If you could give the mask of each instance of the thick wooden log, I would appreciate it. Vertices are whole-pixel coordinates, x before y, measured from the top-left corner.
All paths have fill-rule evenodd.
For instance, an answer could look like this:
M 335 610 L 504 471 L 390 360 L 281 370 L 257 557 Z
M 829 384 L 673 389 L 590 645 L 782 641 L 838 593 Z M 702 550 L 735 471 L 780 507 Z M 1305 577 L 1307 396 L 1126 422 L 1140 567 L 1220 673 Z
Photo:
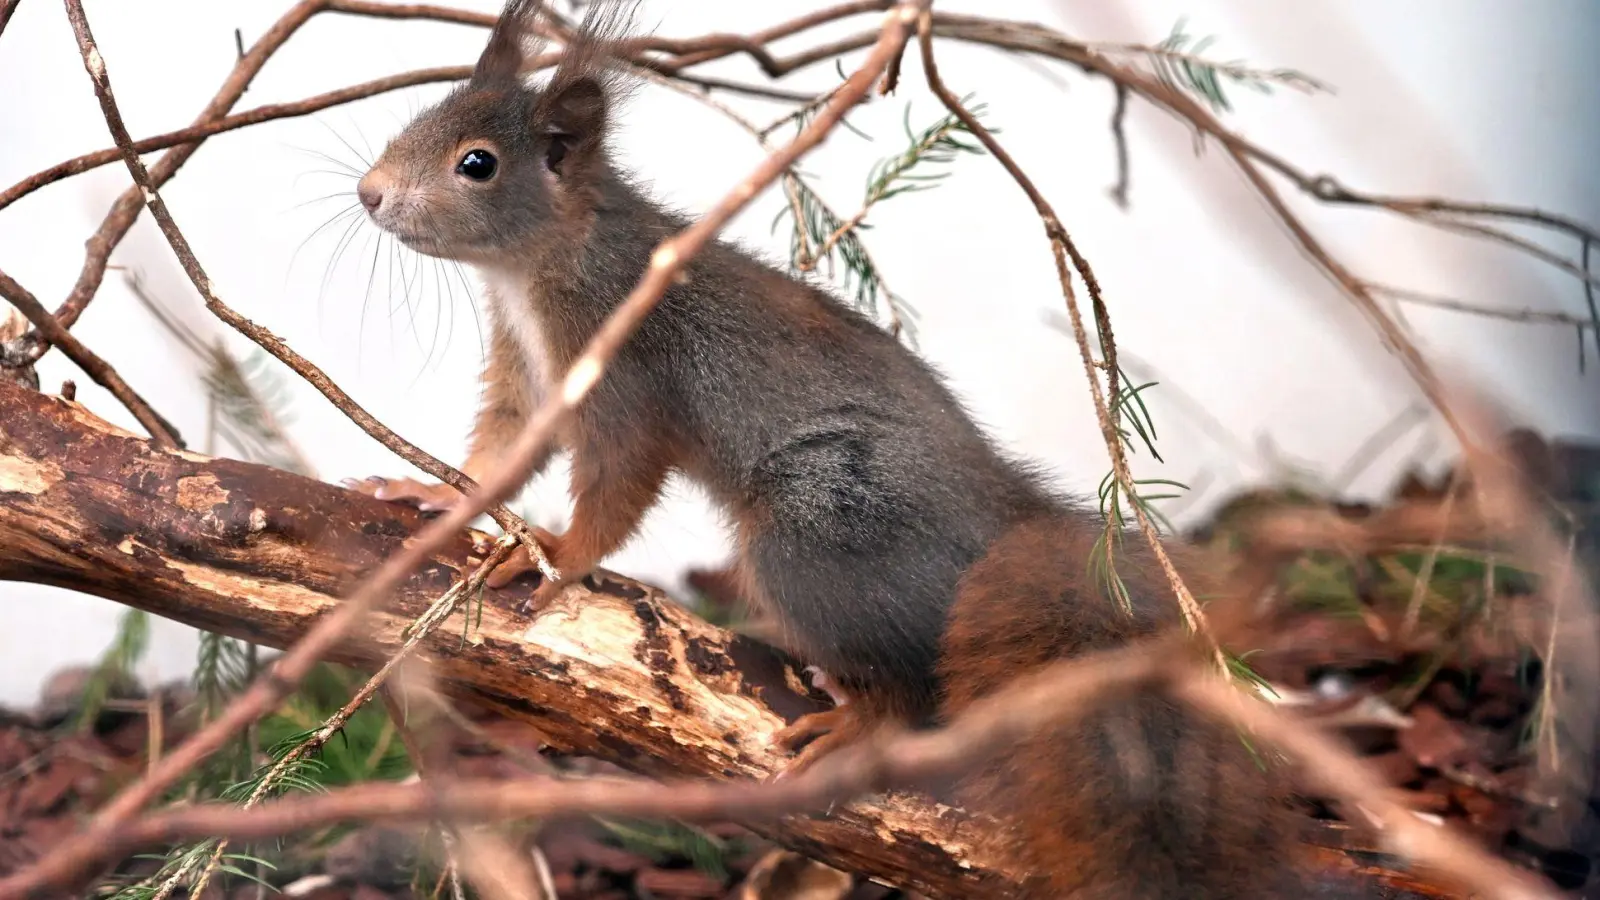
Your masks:
M 115 600 L 161 616 L 271 647 L 285 648 L 425 522 L 416 510 L 261 466 L 180 451 L 164 451 L 105 422 L 74 402 L 0 384 L 0 579 L 51 584 Z M 464 643 L 460 617 L 452 619 L 418 650 L 444 685 L 532 724 L 560 750 L 603 758 L 644 774 L 758 779 L 771 773 L 779 759 L 767 745 L 772 733 L 802 713 L 821 708 L 791 663 L 767 646 L 704 623 L 652 587 L 603 572 L 531 619 L 514 612 L 531 587 L 523 582 L 485 592 L 481 615 Z M 956 811 L 893 795 L 762 828 L 789 845 L 845 870 L 867 873 L 941 897 L 970 896 L 985 874 L 966 860 Z M 401 630 L 479 561 L 491 538 L 475 531 L 463 535 L 411 578 L 334 656 L 334 661 L 371 668 L 399 648 Z
M 368 572 L 426 523 L 418 511 L 262 466 L 158 448 L 63 399 L 0 382 L 0 579 L 57 585 L 123 603 L 165 617 L 275 648 L 289 647 Z M 514 611 L 531 588 L 525 582 L 486 592 L 467 639 L 456 617 L 418 650 L 445 687 L 535 726 L 556 748 L 607 760 L 644 774 L 756 779 L 772 773 L 780 758 L 768 747 L 771 734 L 802 713 L 821 708 L 822 698 L 809 694 L 792 662 L 763 644 L 711 626 L 681 608 L 657 589 L 603 572 L 530 619 Z M 829 864 L 937 897 L 971 897 L 1006 883 L 1003 875 L 973 856 L 961 834 L 969 822 L 960 811 L 894 793 L 776 823 L 752 823 L 757 830 Z M 367 668 L 383 662 L 401 645 L 400 631 L 482 558 L 490 536 L 467 531 L 414 575 L 337 650 L 332 660 Z

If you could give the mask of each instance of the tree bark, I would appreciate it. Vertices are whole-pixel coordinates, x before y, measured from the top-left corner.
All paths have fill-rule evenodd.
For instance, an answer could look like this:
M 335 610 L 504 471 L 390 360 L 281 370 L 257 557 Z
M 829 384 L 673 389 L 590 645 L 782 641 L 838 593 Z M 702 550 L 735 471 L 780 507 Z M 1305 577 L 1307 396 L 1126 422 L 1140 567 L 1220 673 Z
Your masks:
M 0 387 L 0 579 L 50 584 L 110 599 L 171 619 L 271 647 L 285 648 L 425 522 L 419 511 L 266 467 L 182 451 L 165 451 L 100 419 L 75 403 L 8 385 Z M 485 592 L 467 641 L 455 617 L 418 648 L 443 686 L 534 725 L 557 749 L 609 760 L 646 775 L 760 778 L 773 771 L 780 758 L 767 748 L 772 733 L 804 712 L 825 708 L 820 698 L 809 696 L 794 665 L 770 647 L 704 623 L 655 588 L 604 572 L 565 592 L 555 605 L 529 620 L 514 611 L 532 588 L 526 581 Z M 872 874 L 940 897 L 970 896 L 986 872 L 966 863 L 955 811 L 892 795 L 834 810 L 827 818 L 797 817 L 759 830 L 841 869 Z M 400 647 L 400 631 L 479 561 L 491 537 L 467 532 L 424 567 L 333 654 L 332 661 L 371 669 Z
M 68 401 L 0 381 L 0 579 L 50 584 L 114 600 L 171 619 L 271 647 L 285 648 L 426 521 L 418 511 L 259 465 L 155 447 Z M 605 759 L 646 775 L 758 778 L 771 774 L 780 760 L 767 746 L 774 730 L 827 702 L 807 691 L 793 662 L 763 644 L 701 622 L 656 589 L 603 571 L 530 620 L 514 610 L 531 589 L 525 581 L 485 593 L 466 641 L 458 618 L 440 629 L 418 649 L 444 687 L 532 724 L 559 750 Z M 957 810 L 894 793 L 833 809 L 825 816 L 796 816 L 751 827 L 831 865 L 937 897 L 971 897 L 1005 877 L 973 856 L 961 835 L 967 818 Z M 409 579 L 332 657 L 332 661 L 372 669 L 399 648 L 401 630 L 482 559 L 491 537 L 468 531 Z

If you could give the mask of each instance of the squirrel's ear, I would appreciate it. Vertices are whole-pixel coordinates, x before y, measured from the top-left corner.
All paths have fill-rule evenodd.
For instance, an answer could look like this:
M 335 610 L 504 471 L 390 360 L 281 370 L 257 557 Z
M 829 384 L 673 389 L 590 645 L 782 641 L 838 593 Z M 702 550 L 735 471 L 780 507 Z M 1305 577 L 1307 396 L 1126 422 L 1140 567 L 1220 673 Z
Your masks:
M 605 85 L 597 78 L 585 76 L 552 84 L 540 104 L 547 130 L 565 135 L 576 144 L 587 144 L 600 140 L 605 129 L 608 103 Z
M 637 0 L 591 0 L 582 25 L 573 32 L 563 51 L 562 58 L 532 111 L 536 124 L 551 138 L 547 166 L 561 176 L 579 176 L 598 155 L 608 126 L 608 116 L 618 78 L 612 64 L 619 52 L 622 36 L 628 33 Z
M 485 87 L 499 82 L 514 81 L 519 73 L 524 57 L 523 38 L 527 34 L 532 17 L 538 13 L 542 5 L 542 0 L 509 0 L 491 31 L 488 41 L 475 66 L 471 78 L 471 84 L 476 87 Z

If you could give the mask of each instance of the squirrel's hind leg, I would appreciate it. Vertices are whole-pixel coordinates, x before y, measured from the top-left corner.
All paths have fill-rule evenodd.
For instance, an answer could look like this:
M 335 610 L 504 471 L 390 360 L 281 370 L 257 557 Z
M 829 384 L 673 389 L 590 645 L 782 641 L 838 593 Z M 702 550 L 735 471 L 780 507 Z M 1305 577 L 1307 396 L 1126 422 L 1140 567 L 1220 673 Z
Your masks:
M 831 709 L 803 715 L 773 736 L 773 744 L 795 755 L 777 773 L 773 780 L 789 777 L 810 768 L 827 756 L 856 743 L 897 727 L 902 719 L 882 703 L 875 703 L 876 695 L 856 690 L 845 694 L 839 682 L 813 666 L 808 668 L 815 686 L 829 694 L 837 705 Z
M 879 724 L 863 715 L 853 706 L 848 705 L 804 715 L 774 735 L 772 743 L 794 754 L 793 758 L 783 765 L 773 777 L 774 780 L 790 777 L 812 767 L 823 758 L 861 740 L 874 731 Z

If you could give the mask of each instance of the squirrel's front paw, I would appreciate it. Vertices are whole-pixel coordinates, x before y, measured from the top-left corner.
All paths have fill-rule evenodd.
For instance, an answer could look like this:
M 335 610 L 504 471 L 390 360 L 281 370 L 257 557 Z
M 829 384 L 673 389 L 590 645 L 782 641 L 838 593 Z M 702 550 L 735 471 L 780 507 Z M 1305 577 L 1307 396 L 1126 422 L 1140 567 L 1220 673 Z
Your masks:
M 462 494 L 451 485 L 440 483 L 426 483 L 407 478 L 385 478 L 378 476 L 372 476 L 362 480 L 346 479 L 341 483 L 346 488 L 382 500 L 403 503 L 414 506 L 424 512 L 439 512 L 450 508 L 462 499 Z

